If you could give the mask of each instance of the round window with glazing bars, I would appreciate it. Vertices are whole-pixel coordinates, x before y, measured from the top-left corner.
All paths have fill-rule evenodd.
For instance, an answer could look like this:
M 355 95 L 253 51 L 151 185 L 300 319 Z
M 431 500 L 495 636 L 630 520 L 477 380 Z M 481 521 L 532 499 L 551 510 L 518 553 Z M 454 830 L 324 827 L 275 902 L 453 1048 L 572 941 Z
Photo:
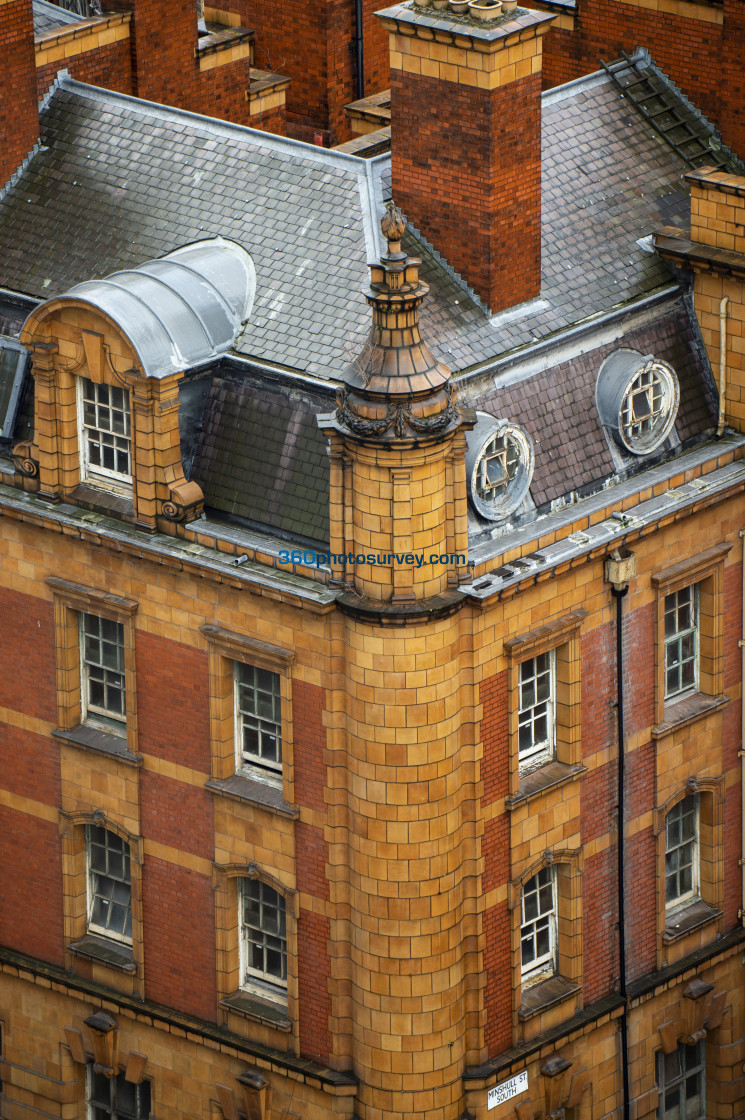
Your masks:
M 596 401 L 601 422 L 621 447 L 632 454 L 642 456 L 658 450 L 670 434 L 676 419 L 679 401 L 679 387 L 675 372 L 668 363 L 651 355 L 644 355 L 635 350 L 621 348 L 608 356 L 601 365 L 596 386 Z
M 630 384 L 623 399 L 621 413 L 621 430 L 625 445 L 634 453 L 643 453 L 655 449 L 668 435 L 677 411 L 677 385 L 673 381 L 670 368 L 656 359 L 646 363 L 639 371 Z
M 525 498 L 529 488 L 534 464 L 532 443 L 524 430 L 516 425 L 479 414 L 480 422 L 474 435 L 480 436 L 470 470 L 470 486 L 472 502 L 479 513 L 489 520 L 501 520 L 513 512 Z

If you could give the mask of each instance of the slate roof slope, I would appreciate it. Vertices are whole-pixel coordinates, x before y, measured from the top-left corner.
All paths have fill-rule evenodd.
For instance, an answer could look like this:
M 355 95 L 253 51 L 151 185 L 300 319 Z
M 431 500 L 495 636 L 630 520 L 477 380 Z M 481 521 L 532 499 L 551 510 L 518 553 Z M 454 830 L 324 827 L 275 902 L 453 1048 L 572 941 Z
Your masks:
M 90 87 L 63 76 L 41 112 L 42 148 L 0 200 L 0 286 L 48 299 L 75 284 L 134 266 L 192 241 L 218 235 L 235 240 L 254 257 L 258 294 L 250 322 L 237 347 L 241 354 L 321 376 L 338 376 L 351 355 L 360 349 L 371 320 L 362 294 L 368 283 L 365 263 L 379 252 L 371 215 L 380 213 L 388 156 L 366 161 Z M 636 242 L 661 224 L 684 224 L 689 210 L 681 162 L 624 101 L 603 74 L 550 92 L 543 97 L 544 175 L 544 282 L 541 302 L 528 312 L 512 310 L 488 320 L 435 256 L 426 253 L 424 275 L 432 291 L 422 310 L 422 323 L 430 348 L 456 372 L 659 288 L 671 275 L 655 255 L 643 251 Z
M 523 425 L 535 444 L 535 465 L 530 494 L 539 510 L 572 492 L 590 493 L 618 473 L 597 412 L 595 393 L 598 371 L 605 357 L 620 346 L 618 338 L 523 380 L 506 380 L 485 392 L 462 390 L 461 403 Z M 655 309 L 642 323 L 625 333 L 620 345 L 666 360 L 677 373 L 681 396 L 674 430 L 682 443 L 695 440 L 715 425 L 717 417 L 713 385 L 709 385 L 699 341 L 683 298 Z M 649 466 L 650 457 L 625 456 L 625 473 L 635 473 Z
M 192 476 L 204 490 L 206 507 L 246 521 L 259 528 L 271 527 L 314 542 L 328 542 L 328 463 L 325 440 L 317 424 L 316 415 L 333 410 L 333 396 L 272 386 L 253 380 L 235 380 L 217 374 L 213 380 L 207 401 Z
M 244 354 L 322 374 L 339 371 L 344 362 L 347 329 L 359 331 L 358 345 L 370 322 L 362 293 L 368 276 L 366 261 L 378 248 L 369 238 L 373 223 L 363 209 L 367 204 L 366 161 L 84 85 L 64 76 L 40 113 L 42 148 L 0 202 L 0 286 L 46 298 L 62 294 L 73 285 L 136 266 L 191 242 L 220 235 L 241 245 L 254 259 L 258 283 L 253 312 L 239 347 Z
M 33 0 L 33 16 L 34 34 L 39 35 L 43 33 L 62 26 L 79 23 L 81 22 L 81 17 L 44 0 Z

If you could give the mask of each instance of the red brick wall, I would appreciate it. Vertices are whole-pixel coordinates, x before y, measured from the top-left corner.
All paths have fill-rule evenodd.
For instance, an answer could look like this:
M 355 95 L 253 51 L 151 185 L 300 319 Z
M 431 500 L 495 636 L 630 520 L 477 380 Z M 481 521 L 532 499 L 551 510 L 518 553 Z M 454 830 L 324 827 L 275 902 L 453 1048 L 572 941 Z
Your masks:
M 210 860 L 214 859 L 214 830 L 213 797 L 207 790 L 143 769 L 140 774 L 140 807 L 142 835 L 146 838 Z
M 482 881 L 482 891 L 486 892 L 506 883 L 509 879 L 510 867 L 510 822 L 509 815 L 505 812 L 500 816 L 486 822 L 482 844 L 482 849 L 484 860 L 484 871 Z
M 0 630 L 4 655 L 12 669 L 0 674 L 0 705 L 56 724 L 57 718 L 53 603 L 9 589 L 1 589 L 0 594 Z M 0 6 L 0 15 L 5 9 Z
M 215 1022 L 217 995 L 216 991 L 214 899 L 210 878 L 178 866 L 151 855 L 146 858 L 143 870 L 143 911 L 146 952 L 145 972 L 146 998 L 180 1011 Z
M 725 567 L 724 572 L 724 689 L 736 688 L 740 681 L 742 656 L 738 643 L 742 630 L 742 562 Z
M 50 806 L 61 807 L 61 788 L 60 777 L 59 748 L 56 740 L 0 723 L 0 772 L 2 776 L 2 789 L 22 797 L 28 797 Z
M 161 638 L 142 630 L 136 630 L 138 733 L 140 746 L 143 751 L 177 764 L 195 769 L 207 774 L 211 773 L 210 742 L 208 659 L 206 653 L 176 642 Z
M 301 909 L 298 925 L 298 997 L 300 1052 L 302 1056 L 327 1065 L 331 1049 L 331 1038 L 329 1027 L 331 1004 L 328 990 L 329 978 L 328 942 L 330 934 L 329 918 Z
M 0 57 L 2 61 L 3 75 L 0 84 L 0 189 L 6 183 L 36 143 L 39 135 L 31 0 L 13 0 L 0 6 Z
M 507 903 L 502 902 L 487 910 L 484 915 L 485 950 L 484 955 L 484 964 L 486 975 L 486 984 L 484 1000 L 487 1017 L 485 1032 L 485 1042 L 490 1056 L 495 1056 L 512 1045 L 512 980 L 510 956 L 510 919 Z
M 328 846 L 320 828 L 298 821 L 295 827 L 297 885 L 300 891 L 320 899 L 329 899 L 329 887 L 326 875 L 326 865 L 328 861 Z
M 745 150 L 745 8 L 741 0 L 724 0 L 724 26 L 651 10 L 618 0 L 578 0 L 575 32 L 551 29 L 544 41 L 544 83 L 546 87 L 597 70 L 601 58 L 609 61 L 640 46 L 648 48 L 654 60 L 722 131 L 726 141 L 742 154 Z
M 654 664 L 655 636 L 654 628 L 655 608 L 654 602 L 632 611 L 627 611 L 624 604 L 629 601 L 624 599 L 623 642 L 624 674 L 624 730 L 627 737 L 651 727 L 654 723 L 654 701 L 655 697 Z
M 611 992 L 619 973 L 618 948 L 618 923 L 616 862 L 617 858 L 617 846 L 589 857 L 585 862 L 582 884 L 583 980 L 583 997 L 585 1005 L 589 1005 Z
M 480 733 L 483 744 L 483 757 L 481 767 L 481 777 L 485 787 L 481 803 L 486 805 L 499 798 L 506 796 L 508 792 L 508 761 L 509 735 L 507 701 L 507 672 L 506 670 L 480 683 L 479 700 L 483 708 Z
M 614 703 L 616 695 L 616 630 L 614 621 L 584 634 L 581 639 L 581 727 L 582 757 L 586 758 L 616 742 L 617 734 L 617 717 Z
M 625 816 L 627 823 L 653 810 L 655 803 L 655 743 L 651 742 L 631 752 L 627 751 L 625 763 Z
M 525 78 L 489 92 L 434 78 L 393 70 L 391 74 L 391 110 L 394 123 L 392 150 L 393 195 L 398 205 L 494 312 L 537 296 L 540 288 L 540 74 Z
M 56 823 L 46 822 L 0 805 L 0 832 L 2 856 L 0 862 L 0 942 L 3 946 L 58 965 L 64 965 L 62 879 L 60 839 Z
M 287 136 L 287 131 L 286 108 L 282 106 L 256 113 L 249 117 L 246 123 L 252 128 L 278 135 Z
M 36 70 L 37 96 L 40 100 L 54 80 L 59 70 L 64 66 L 76 80 L 131 95 L 133 90 L 130 46 L 128 41 L 124 40 L 66 58 L 63 62 L 50 63 Z
M 613 760 L 585 774 L 581 779 L 580 798 L 581 832 L 583 845 L 606 834 L 613 824 L 617 810 L 617 762 Z
M 326 780 L 326 770 L 323 754 L 326 743 L 326 734 L 322 720 L 325 698 L 324 688 L 293 679 L 292 686 L 293 741 L 295 785 L 295 801 L 308 809 L 325 810 L 324 791 Z
M 740 0 L 724 0 L 723 11 L 724 18 L 721 45 L 721 94 L 718 105 L 721 116 L 717 120 L 724 138 L 741 156 L 745 156 L 745 4 Z
M 627 980 L 631 981 L 656 968 L 656 843 L 650 826 L 627 838 L 626 845 L 625 874 L 626 946 Z

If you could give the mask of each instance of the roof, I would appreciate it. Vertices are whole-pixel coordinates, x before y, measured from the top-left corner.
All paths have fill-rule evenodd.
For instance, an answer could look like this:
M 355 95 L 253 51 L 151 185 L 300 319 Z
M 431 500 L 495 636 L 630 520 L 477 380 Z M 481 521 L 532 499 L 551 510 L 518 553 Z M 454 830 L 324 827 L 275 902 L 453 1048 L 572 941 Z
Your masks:
M 223 373 L 213 377 L 201 425 L 192 476 L 201 485 L 207 507 L 260 527 L 269 527 L 313 542 L 328 542 L 328 475 L 326 441 L 316 422 L 317 415 L 334 407 L 332 395 L 268 385 L 255 378 L 243 379 Z
M 540 512 L 572 492 L 589 493 L 606 486 L 608 480 L 645 469 L 655 456 L 627 457 L 621 469 L 613 456 L 596 407 L 596 384 L 602 360 L 620 346 L 617 336 L 589 349 L 579 345 L 573 356 L 523 378 L 515 372 L 490 380 L 488 390 L 476 383 L 461 390 L 461 403 L 520 425 L 531 435 L 535 449 L 535 466 L 530 495 Z M 622 335 L 622 346 L 668 362 L 676 373 L 680 388 L 680 400 L 675 427 L 676 439 L 686 445 L 716 425 L 717 413 L 699 337 L 682 296 L 658 305 L 627 324 Z
M 213 359 L 231 348 L 249 316 L 254 297 L 255 275 L 252 259 L 240 246 L 219 237 L 181 248 L 160 259 L 144 263 L 135 268 L 75 286 L 53 302 L 83 301 L 103 312 L 118 325 L 135 349 L 145 376 L 159 378 L 188 369 Z M 33 320 L 44 314 L 45 304 L 30 315 Z
M 258 279 L 252 317 L 236 348 L 240 354 L 323 377 L 338 377 L 349 358 L 361 348 L 370 323 L 363 292 L 367 284 L 365 262 L 379 255 L 374 220 L 382 211 L 388 155 L 368 161 L 86 86 L 64 76 L 41 111 L 42 147 L 0 201 L 0 285 L 35 296 L 58 296 L 76 283 L 120 269 L 128 269 L 201 238 L 221 235 L 241 245 L 253 258 Z M 432 291 L 422 310 L 422 328 L 434 355 L 458 372 L 649 293 L 669 281 L 667 266 L 638 242 L 661 224 L 684 225 L 689 211 L 683 163 L 623 99 L 604 74 L 554 90 L 543 96 L 543 285 L 540 300 L 489 319 L 445 264 L 425 250 L 423 274 Z
M 38 35 L 61 26 L 80 23 L 82 17 L 66 10 L 46 0 L 33 0 L 33 18 L 34 34 Z

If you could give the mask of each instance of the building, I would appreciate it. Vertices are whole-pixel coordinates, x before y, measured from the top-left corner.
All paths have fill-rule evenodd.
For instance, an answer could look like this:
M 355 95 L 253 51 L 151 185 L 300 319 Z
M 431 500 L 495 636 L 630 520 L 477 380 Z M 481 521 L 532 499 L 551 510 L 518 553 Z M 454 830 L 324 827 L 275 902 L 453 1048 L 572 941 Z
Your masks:
M 0 621 L 6 665 L 0 680 L 0 994 L 4 1120 L 83 1118 L 252 1120 L 534 1117 L 740 1117 L 745 1112 L 742 893 L 743 376 L 745 178 L 736 157 L 693 170 L 632 108 L 605 72 L 541 94 L 541 48 L 552 17 L 530 10 L 482 24 L 397 5 L 380 17 L 391 38 L 393 153 L 364 160 L 58 77 L 35 119 L 20 98 L 14 118 L 22 160 L 0 195 L 1 435 Z

